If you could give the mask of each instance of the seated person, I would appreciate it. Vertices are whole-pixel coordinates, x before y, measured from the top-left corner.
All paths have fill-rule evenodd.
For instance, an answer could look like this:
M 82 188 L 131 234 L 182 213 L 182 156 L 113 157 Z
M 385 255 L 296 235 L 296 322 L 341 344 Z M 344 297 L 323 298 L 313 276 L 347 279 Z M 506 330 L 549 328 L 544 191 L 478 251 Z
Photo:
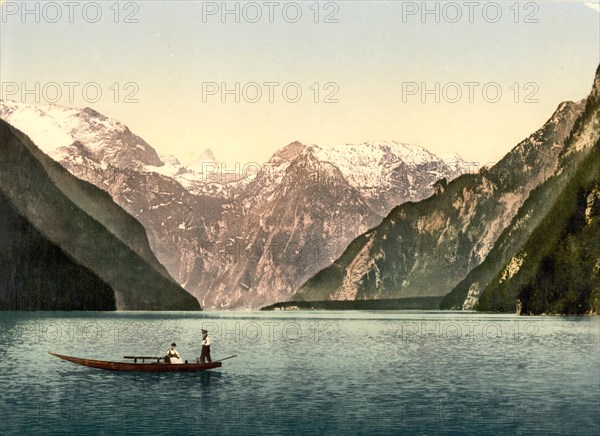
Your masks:
M 176 343 L 172 343 L 170 348 L 168 349 L 164 358 L 164 362 L 167 363 L 173 363 L 171 364 L 179 363 L 183 363 L 179 354 L 177 350 L 176 349 Z

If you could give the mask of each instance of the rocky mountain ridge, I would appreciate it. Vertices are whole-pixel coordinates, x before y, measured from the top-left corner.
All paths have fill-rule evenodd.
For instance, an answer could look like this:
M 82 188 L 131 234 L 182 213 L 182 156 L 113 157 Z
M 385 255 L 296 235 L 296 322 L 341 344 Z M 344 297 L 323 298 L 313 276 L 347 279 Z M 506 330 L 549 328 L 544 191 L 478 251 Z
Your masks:
M 472 270 L 443 300 L 441 308 L 461 308 L 469 310 L 478 307 L 484 310 L 496 310 L 509 311 L 516 310 L 516 299 L 520 291 L 516 291 L 511 279 L 517 274 L 524 264 L 529 265 L 530 261 L 525 259 L 526 255 L 537 257 L 542 250 L 544 236 L 539 236 L 540 226 L 545 225 L 548 235 L 552 226 L 547 223 L 554 221 L 553 216 L 560 216 L 560 211 L 573 206 L 561 206 L 560 203 L 573 204 L 575 194 L 565 194 L 569 186 L 576 185 L 583 190 L 594 191 L 582 181 L 585 177 L 581 172 L 593 174 L 594 163 L 598 166 L 599 161 L 594 159 L 600 139 L 600 66 L 597 71 L 591 93 L 586 100 L 584 109 L 575 122 L 571 131 L 566 138 L 561 152 L 559 164 L 552 177 L 534 190 L 507 228 L 500 237 L 483 263 Z M 535 250 L 530 241 L 538 233 L 539 253 Z M 580 168 L 585 162 L 588 167 L 585 171 Z M 568 231 L 563 231 L 563 237 L 567 239 Z M 587 156 L 592 150 L 595 154 L 591 157 Z M 503 294 L 503 298 L 491 297 Z M 564 310 L 575 310 L 565 306 Z M 569 199 L 559 200 L 561 196 Z M 533 312 L 538 312 L 540 305 Z M 523 251 L 526 244 L 528 249 Z M 576 216 L 576 211 L 571 212 Z
M 585 102 L 565 102 L 560 105 L 543 127 L 519 144 L 498 163 L 489 169 L 476 174 L 463 175 L 447 185 L 444 192 L 417 203 L 410 202 L 395 208 L 379 225 L 356 238 L 333 264 L 308 280 L 293 298 L 298 300 L 361 299 L 379 299 L 445 295 L 475 267 L 485 259 L 495 242 L 533 190 L 551 176 L 559 165 L 564 142 L 584 107 Z
M 437 296 L 444 296 L 440 307 L 451 308 L 514 311 L 518 294 L 528 303 L 524 290 L 513 285 L 510 291 L 499 292 L 499 284 L 509 282 L 528 261 L 517 253 L 540 224 L 551 219 L 550 210 L 562 207 L 556 204 L 557 198 L 572 181 L 582 161 L 589 161 L 587 156 L 600 139 L 600 71 L 599 67 L 590 95 L 581 102 L 562 102 L 544 126 L 514 148 L 497 164 L 476 174 L 465 175 L 442 187 L 436 196 L 417 203 L 407 203 L 396 208 L 377 226 L 355 239 L 334 263 L 308 280 L 294 297 L 294 301 L 358 300 Z M 489 297 L 500 293 L 503 298 Z
M 470 165 L 457 156 L 439 157 L 420 147 L 393 142 L 330 146 L 307 145 L 295 142 L 279 150 L 265 163 L 240 166 L 240 171 L 231 171 L 236 165 L 219 163 L 210 151 L 204 151 L 196 160 L 184 164 L 174 156 L 159 157 L 155 150 L 121 123 L 107 118 L 87 108 L 82 110 L 54 107 L 32 107 L 11 102 L 0 102 L 0 117 L 31 134 L 45 151 L 73 174 L 107 191 L 117 203 L 140 221 L 146 229 L 152 250 L 171 275 L 208 308 L 254 308 L 290 297 L 302 282 L 336 258 L 356 235 L 377 224 L 391 208 L 406 201 L 416 201 L 432 195 L 432 184 L 441 179 L 450 180 L 469 169 Z

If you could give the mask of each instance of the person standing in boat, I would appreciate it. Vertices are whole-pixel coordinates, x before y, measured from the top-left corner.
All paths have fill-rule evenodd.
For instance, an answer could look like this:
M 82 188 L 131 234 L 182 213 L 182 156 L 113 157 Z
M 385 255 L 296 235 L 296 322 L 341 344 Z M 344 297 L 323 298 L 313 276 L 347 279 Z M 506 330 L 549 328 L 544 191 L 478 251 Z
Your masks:
M 207 360 L 210 364 L 212 361 L 210 354 L 210 349 L 211 341 L 209 336 L 208 335 L 208 331 L 203 329 L 202 332 L 202 346 L 200 359 L 200 363 L 206 363 Z
M 177 350 L 176 349 L 176 343 L 172 343 L 170 348 L 168 349 L 164 358 L 164 362 L 167 363 L 182 363 L 181 358 Z

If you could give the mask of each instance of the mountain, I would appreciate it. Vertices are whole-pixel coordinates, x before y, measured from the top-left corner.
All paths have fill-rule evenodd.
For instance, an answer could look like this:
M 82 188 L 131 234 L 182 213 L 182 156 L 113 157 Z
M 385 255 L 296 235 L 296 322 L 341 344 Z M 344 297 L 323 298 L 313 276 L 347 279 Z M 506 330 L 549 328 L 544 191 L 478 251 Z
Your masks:
M 92 271 L 71 259 L 59 246 L 48 239 L 28 221 L 20 215 L 4 194 L 0 191 L 0 213 L 2 217 L 0 224 L 0 236 L 2 244 L 0 251 L 0 310 L 116 310 L 115 292 Z
M 586 99 L 586 105 L 565 142 L 561 163 L 554 175 L 532 193 L 511 223 L 503 233 L 483 263 L 473 270 L 443 299 L 442 308 L 457 308 L 502 311 L 516 311 L 516 299 L 521 293 L 521 285 L 527 281 L 532 285 L 539 283 L 522 271 L 529 270 L 530 275 L 534 270 L 540 273 L 538 280 L 543 280 L 539 262 L 546 261 L 547 277 L 553 277 L 554 291 L 561 293 L 565 288 L 560 283 L 561 274 L 576 267 L 574 253 L 561 264 L 561 270 L 554 273 L 549 259 L 553 257 L 546 251 L 549 247 L 566 257 L 565 251 L 582 249 L 595 239 L 579 240 L 580 245 L 571 245 L 583 234 L 589 234 L 589 228 L 594 228 L 593 219 L 589 226 L 574 231 L 564 220 L 574 220 L 582 223 L 586 221 L 577 205 L 583 206 L 587 198 L 594 202 L 593 186 L 586 182 L 588 176 L 592 178 L 599 165 L 595 148 L 591 156 L 586 157 L 588 152 L 598 145 L 600 134 L 600 70 L 599 66 L 590 96 Z M 565 313 L 584 306 L 590 309 L 594 304 L 567 304 L 563 300 L 560 306 L 538 302 L 533 306 L 524 306 L 527 312 L 539 313 L 544 310 Z M 593 277 L 593 269 L 578 257 L 579 267 L 587 268 L 589 278 Z M 580 277 L 570 277 L 573 287 L 588 282 Z M 521 303 L 525 305 L 528 297 L 521 295 Z M 570 243 L 566 247 L 560 247 L 561 243 Z M 585 198 L 577 197 L 587 192 Z
M 207 234 L 202 232 L 205 218 L 211 222 L 217 221 L 222 201 L 191 194 L 175 179 L 175 174 L 182 168 L 174 156 L 167 165 L 162 162 L 155 150 L 121 123 L 108 118 L 89 108 L 77 109 L 53 105 L 47 106 L 36 106 L 7 101 L 0 101 L 0 118 L 30 135 L 41 150 L 78 178 L 82 179 L 109 193 L 116 203 L 132 215 L 146 230 L 152 255 L 158 257 L 157 263 L 164 265 L 179 284 L 185 281 L 178 268 L 186 263 L 188 258 L 198 252 L 199 246 L 194 239 L 182 235 L 193 229 L 198 240 L 207 240 Z M 218 215 L 210 216 L 215 209 Z M 211 202 L 217 203 L 212 209 Z
M 120 122 L 110 119 L 88 107 L 81 109 L 73 109 L 55 105 L 39 106 L 23 105 L 7 99 L 0 106 L 0 117 L 28 135 L 35 144 L 56 161 L 66 160 L 80 156 L 120 168 L 138 167 L 142 165 L 163 165 L 154 149 Z
M 219 165 L 212 151 L 208 147 L 198 154 L 193 156 L 189 163 L 185 166 L 190 170 L 197 173 L 204 173 L 208 166 Z
M 28 105 L 11 102 L 0 102 L 0 117 L 24 130 L 39 134 L 41 147 L 77 177 L 88 181 L 109 193 L 115 202 L 141 222 L 146 229 L 152 250 L 176 281 L 199 299 L 205 308 L 254 308 L 290 297 L 305 280 L 334 260 L 354 237 L 375 225 L 398 203 L 423 199 L 430 195 L 437 180 L 451 180 L 470 168 L 458 155 L 437 156 L 420 147 L 394 142 L 375 142 L 329 146 L 306 145 L 296 141 L 280 149 L 265 163 L 240 166 L 218 162 L 211 150 L 204 150 L 194 159 L 183 161 L 173 156 L 156 157 L 157 152 L 122 124 L 101 115 L 96 119 L 91 110 Z M 115 152 L 100 152 L 103 148 L 114 150 L 111 138 L 117 138 L 124 161 L 114 160 Z
M 369 142 L 358 144 L 344 144 L 325 147 L 314 145 L 306 147 L 319 162 L 329 162 L 338 168 L 350 186 L 358 190 L 361 196 L 377 214 L 383 217 L 395 206 L 403 202 L 419 200 L 431 194 L 433 184 L 443 178 L 452 179 L 466 171 L 469 164 L 456 154 L 441 156 L 436 156 L 423 147 L 390 141 L 386 142 Z
M 304 280 L 335 258 L 347 243 L 358 234 L 381 220 L 381 212 L 388 210 L 400 199 L 421 198 L 431 192 L 431 185 L 440 177 L 453 177 L 460 172 L 422 148 L 395 143 L 377 143 L 323 147 L 293 142 L 278 151 L 256 171 L 227 187 L 233 199 L 223 204 L 222 216 L 213 228 L 212 238 L 204 243 L 202 253 L 186 283 L 189 289 L 198 289 L 200 301 L 208 307 L 245 308 L 259 307 L 290 296 Z
M 383 299 L 445 295 L 475 267 L 483 261 L 532 191 L 551 176 L 565 159 L 565 140 L 569 135 L 575 122 L 584 109 L 585 102 L 567 102 L 559 105 L 550 119 L 536 132 L 520 143 L 495 165 L 476 174 L 463 175 L 439 189 L 437 194 L 418 203 L 408 202 L 393 209 L 380 224 L 356 238 L 333 264 L 317 273 L 302 286 L 293 299 L 301 301 Z
M 577 172 L 562 192 L 547 215 L 535 229 L 522 247 L 484 289 L 477 305 L 478 310 L 512 312 L 519 304 L 521 313 L 532 314 L 554 313 L 565 314 L 600 314 L 600 141 L 597 141 L 591 154 L 580 164 Z
M 198 301 L 178 285 L 153 255 L 141 224 L 116 205 L 108 195 L 94 186 L 75 177 L 42 152 L 27 136 L 0 119 L 0 161 L 2 168 L 0 182 L 0 209 L 3 219 L 0 228 L 0 308 L 4 309 L 151 310 L 200 310 Z

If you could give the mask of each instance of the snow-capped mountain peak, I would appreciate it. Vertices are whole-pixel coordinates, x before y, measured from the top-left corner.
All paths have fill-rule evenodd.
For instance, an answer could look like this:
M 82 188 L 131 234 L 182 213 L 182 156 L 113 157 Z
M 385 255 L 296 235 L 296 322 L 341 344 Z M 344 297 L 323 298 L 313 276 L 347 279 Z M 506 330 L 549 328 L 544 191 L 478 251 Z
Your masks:
M 66 147 L 73 143 L 73 138 L 64 127 L 64 121 L 77 114 L 77 110 L 58 107 L 48 106 L 40 107 L 21 104 L 11 100 L 0 101 L 0 117 L 19 129 L 27 133 L 34 142 L 46 153 L 54 157 L 56 157 L 61 147 Z M 53 112 L 61 113 L 60 120 L 56 120 L 52 117 L 48 116 L 48 112 Z
M 138 168 L 145 165 L 162 166 L 162 163 L 155 150 L 141 138 L 132 133 L 127 126 L 116 120 L 107 117 L 88 107 L 81 109 L 64 107 L 57 105 L 33 105 L 11 101 L 0 101 L 0 117 L 22 131 L 26 132 L 35 143 L 46 153 L 57 160 L 80 160 L 82 152 L 89 159 L 103 166 L 111 165 L 122 168 Z
M 218 162 L 210 149 L 203 150 L 187 159 L 178 159 L 171 155 L 159 157 L 153 148 L 122 124 L 89 108 L 71 109 L 54 106 L 35 106 L 3 101 L 0 105 L 0 116 L 30 136 L 38 145 L 75 175 L 108 191 L 118 203 L 146 227 L 152 248 L 171 274 L 208 308 L 255 307 L 288 298 L 303 281 L 338 257 L 348 242 L 377 223 L 394 207 L 406 201 L 416 201 L 433 194 L 432 184 L 441 178 L 453 179 L 460 171 L 423 147 L 392 141 L 324 146 L 292 142 L 278 151 L 265 164 L 234 167 Z
M 161 155 L 159 156 L 161 161 L 166 165 L 181 165 L 179 159 L 175 156 L 171 154 L 167 155 Z
M 357 144 L 315 145 L 303 146 L 302 152 L 312 154 L 318 161 L 331 164 L 337 167 L 352 187 L 359 190 L 375 210 L 383 214 L 390 206 L 408 200 L 415 201 L 429 194 L 427 187 L 437 180 L 444 177 L 451 179 L 465 171 L 462 158 L 458 155 L 443 157 L 435 155 L 423 147 L 395 141 L 370 142 Z M 296 145 L 296 151 L 300 147 Z
M 198 173 L 204 173 L 208 164 L 212 167 L 218 163 L 211 149 L 210 148 L 206 148 L 198 153 L 192 155 L 192 156 L 185 165 L 189 170 Z
M 291 160 L 308 147 L 302 143 L 298 141 L 294 141 L 280 149 L 268 160 L 269 164 L 277 165 Z
M 441 153 L 437 155 L 445 162 L 449 164 L 463 163 L 465 162 L 464 160 L 459 154 L 455 153 Z

